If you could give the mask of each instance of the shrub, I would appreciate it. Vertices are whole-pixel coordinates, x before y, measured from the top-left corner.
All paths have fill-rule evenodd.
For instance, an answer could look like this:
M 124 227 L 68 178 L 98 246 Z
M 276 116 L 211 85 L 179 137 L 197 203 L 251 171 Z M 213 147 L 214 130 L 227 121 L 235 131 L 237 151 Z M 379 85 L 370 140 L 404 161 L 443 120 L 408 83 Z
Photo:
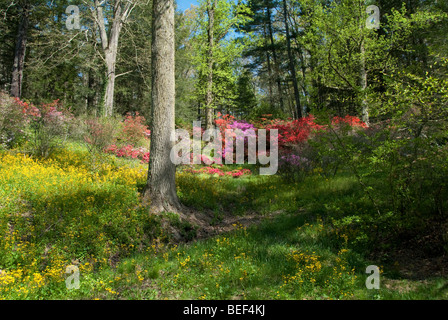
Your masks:
M 310 160 L 304 157 L 293 154 L 287 154 L 280 157 L 279 162 L 279 168 L 278 173 L 286 180 L 292 182 L 299 182 L 303 180 L 312 170 L 313 166 Z
M 143 139 L 149 139 L 150 133 L 149 129 L 145 124 L 145 118 L 136 112 L 134 116 L 129 113 L 126 116 L 124 121 L 122 130 L 117 137 L 118 141 L 126 145 L 133 145 L 135 146 L 140 145 Z
M 323 129 L 323 126 L 316 124 L 314 116 L 310 115 L 308 116 L 297 120 L 289 121 L 277 120 L 273 120 L 270 124 L 266 125 L 266 129 L 277 129 L 279 134 L 278 141 L 279 145 L 279 149 L 289 149 L 293 146 L 297 144 L 305 141 L 315 132 Z
M 86 131 L 84 135 L 84 140 L 87 144 L 88 148 L 91 153 L 94 152 L 102 153 L 105 149 L 107 147 L 115 143 L 117 139 L 117 135 L 121 128 L 121 123 L 116 120 L 118 119 L 110 118 L 93 118 L 85 120 L 86 127 Z
M 228 171 L 225 171 L 220 168 L 213 166 L 205 166 L 198 169 L 196 169 L 192 167 L 188 167 L 183 170 L 183 172 L 186 172 L 195 174 L 199 174 L 216 175 L 222 177 L 222 176 L 226 176 L 236 178 L 251 175 L 251 170 L 247 169 L 240 168 Z M 223 167 L 222 164 L 221 167 Z
M 104 149 L 104 152 L 108 153 L 113 154 L 118 157 L 130 158 L 135 159 L 140 159 L 142 164 L 143 163 L 149 163 L 149 150 L 148 152 L 145 148 L 139 147 L 141 148 L 136 148 L 135 149 L 133 145 L 128 145 L 121 147 L 116 146 L 118 145 L 113 144 Z
M 26 119 L 25 108 L 28 104 L 12 98 L 7 94 L 3 92 L 0 92 L 0 147 L 7 149 L 15 146 L 24 140 L 25 136 Z
M 30 122 L 30 127 L 33 133 L 33 137 L 30 142 L 32 153 L 40 157 L 48 157 L 67 137 L 69 128 L 68 123 L 73 117 L 70 112 L 62 109 L 62 104 L 57 100 L 56 100 L 51 103 L 43 104 L 38 108 L 31 106 L 25 112 Z

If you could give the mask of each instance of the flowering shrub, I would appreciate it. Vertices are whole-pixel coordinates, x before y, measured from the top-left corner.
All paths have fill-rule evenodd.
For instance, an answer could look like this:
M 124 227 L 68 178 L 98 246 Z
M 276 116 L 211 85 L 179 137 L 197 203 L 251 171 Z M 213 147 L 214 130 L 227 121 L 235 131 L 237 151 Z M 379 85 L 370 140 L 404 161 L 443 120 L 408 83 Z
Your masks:
M 352 127 L 355 128 L 359 127 L 360 128 L 367 128 L 367 127 L 366 123 L 362 122 L 358 117 L 346 115 L 344 118 L 340 117 L 337 116 L 332 119 L 332 124 L 336 126 L 347 125 Z
M 278 129 L 279 134 L 278 138 L 279 144 L 280 149 L 289 147 L 298 143 L 305 141 L 310 137 L 312 133 L 323 129 L 323 126 L 316 124 L 314 116 L 310 115 L 308 116 L 297 120 L 289 121 L 273 120 L 270 124 L 265 127 L 268 129 Z
M 125 144 L 132 145 L 136 145 L 143 139 L 149 139 L 150 135 L 150 131 L 145 124 L 145 118 L 136 112 L 134 117 L 129 113 L 127 114 L 123 123 L 123 127 L 122 132 L 118 135 L 118 140 Z
M 73 259 L 79 259 L 78 269 L 85 276 L 93 270 L 108 264 L 113 256 L 117 254 L 123 255 L 136 250 L 137 244 L 147 241 L 142 225 L 150 226 L 139 210 L 135 209 L 138 203 L 137 186 L 145 182 L 147 171 L 140 168 L 118 167 L 109 163 L 102 164 L 97 170 L 90 170 L 87 162 L 89 157 L 84 151 L 77 153 L 59 148 L 46 159 L 38 160 L 23 154 L 0 153 L 0 191 L 2 198 L 0 209 L 0 296 L 4 299 L 42 299 L 50 294 L 54 297 L 69 298 L 79 290 L 67 290 L 64 281 L 64 274 L 68 265 L 73 264 Z M 88 285 L 85 289 L 92 290 Z
M 223 144 L 223 150 L 222 155 L 224 158 L 227 153 L 233 153 L 239 140 L 244 140 L 244 148 L 245 156 L 247 156 L 248 142 L 247 144 L 249 138 L 257 138 L 257 130 L 254 125 L 245 121 L 237 120 L 231 115 L 223 115 L 220 113 L 218 113 L 218 119 L 214 120 L 221 133 Z M 232 145 L 226 141 L 226 129 L 232 130 L 229 138 L 234 139 L 234 143 Z M 235 131 L 240 130 L 244 136 L 237 135 Z
M 27 118 L 23 111 L 23 106 L 19 103 L 20 101 L 9 97 L 7 93 L 0 92 L 0 146 L 4 148 L 8 148 L 12 147 L 18 143 L 24 138 L 25 134 L 24 127 L 25 129 Z
M 102 152 L 106 147 L 111 145 L 111 144 L 115 143 L 117 130 L 117 124 L 112 120 L 104 118 L 94 118 L 85 120 L 86 127 L 86 131 L 84 135 L 84 140 L 88 145 L 90 152 L 94 151 L 98 152 Z
M 70 112 L 62 109 L 62 104 L 57 100 L 56 100 L 51 103 L 43 104 L 38 108 L 32 105 L 24 104 L 23 112 L 27 117 L 34 135 L 34 139 L 31 140 L 31 146 L 35 155 L 42 157 L 48 157 L 51 152 L 62 142 L 61 138 L 65 140 L 65 139 L 68 134 L 68 126 L 69 122 L 73 117 Z
M 257 138 L 256 129 L 253 124 L 248 123 L 243 121 L 235 121 L 227 127 L 234 130 L 232 133 L 232 139 L 235 138 L 235 141 L 232 149 L 228 143 L 224 144 L 223 153 L 223 157 L 227 153 L 232 153 L 236 150 L 236 146 L 242 139 L 244 144 L 244 153 L 247 157 L 248 143 L 248 138 Z M 240 130 L 243 135 L 237 135 L 235 130 Z
M 228 126 L 234 122 L 235 118 L 234 116 L 228 114 L 224 115 L 219 112 L 218 111 L 217 118 L 216 120 L 215 118 L 215 123 L 222 133 L 224 133 L 225 129 L 229 127 Z
M 313 166 L 310 160 L 304 157 L 293 154 L 288 154 L 280 157 L 279 162 L 279 168 L 278 172 L 285 180 L 298 182 L 303 180 L 308 173 L 312 170 Z
M 119 147 L 114 144 L 104 149 L 104 152 L 108 153 L 113 154 L 118 157 L 130 158 L 135 159 L 140 159 L 142 163 L 149 163 L 149 152 L 145 149 L 141 147 L 140 148 L 136 148 L 135 149 L 133 145 L 128 145 L 121 147 Z
M 329 130 L 329 126 L 320 125 L 315 122 L 314 116 L 310 115 L 306 117 L 298 120 L 270 120 L 266 118 L 263 119 L 267 129 L 278 129 L 279 133 L 279 150 L 282 155 L 279 160 L 279 172 L 286 180 L 295 181 L 301 181 L 315 167 L 320 170 L 322 170 L 322 174 L 326 176 L 334 175 L 343 163 L 340 158 L 334 152 L 333 130 L 339 134 L 346 135 L 351 133 L 355 129 L 364 129 L 368 126 L 355 116 L 335 117 L 331 120 L 332 130 Z
M 106 153 L 113 154 L 118 157 L 130 158 L 135 159 L 140 159 L 142 163 L 149 163 L 149 151 L 143 147 L 136 147 L 137 145 L 142 144 L 142 140 L 148 142 L 150 135 L 150 131 L 144 123 L 146 119 L 137 112 L 134 117 L 129 113 L 128 113 L 117 136 L 113 141 L 109 140 L 109 143 L 101 145 L 101 149 Z
M 207 166 L 199 169 L 195 169 L 191 167 L 185 169 L 184 172 L 192 173 L 197 174 L 205 174 L 223 176 L 229 176 L 235 178 L 237 178 L 246 175 L 251 175 L 251 171 L 248 169 L 243 169 L 241 168 L 230 171 L 224 171 L 221 169 L 215 167 Z

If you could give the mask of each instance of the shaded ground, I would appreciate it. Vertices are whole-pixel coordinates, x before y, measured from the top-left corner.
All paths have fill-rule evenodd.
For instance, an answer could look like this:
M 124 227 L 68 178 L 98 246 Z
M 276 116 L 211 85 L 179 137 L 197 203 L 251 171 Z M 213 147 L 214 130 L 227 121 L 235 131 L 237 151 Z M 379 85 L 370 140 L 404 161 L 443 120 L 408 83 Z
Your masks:
M 448 255 L 440 248 L 443 248 L 443 238 L 442 229 L 432 228 L 428 230 L 426 235 L 419 235 L 401 243 L 394 249 L 389 249 L 386 251 L 377 251 L 370 257 L 372 261 L 378 261 L 387 266 L 389 277 L 394 278 L 424 281 L 426 279 L 438 277 L 448 277 Z M 193 211 L 191 210 L 183 215 L 183 219 L 188 222 L 197 227 L 197 234 L 196 239 L 203 239 L 234 230 L 241 227 L 247 227 L 257 224 L 266 219 L 272 219 L 284 211 L 278 211 L 265 215 L 254 212 L 241 216 L 236 216 L 228 212 L 223 213 L 218 222 L 216 222 L 216 217 L 213 212 L 200 211 Z M 185 241 L 177 231 L 176 241 Z
M 181 215 L 181 220 L 189 223 L 196 228 L 196 235 L 195 239 L 203 239 L 225 233 L 243 227 L 248 227 L 257 224 L 266 219 L 271 219 L 280 214 L 284 211 L 277 211 L 267 214 L 262 214 L 255 212 L 248 213 L 243 216 L 238 216 L 228 212 L 222 212 L 218 218 L 215 213 L 211 211 L 197 211 L 189 209 Z M 174 235 L 174 239 L 181 242 L 187 240 L 180 234 L 179 230 L 171 229 Z
M 392 272 L 391 276 L 413 280 L 423 280 L 438 277 L 448 277 L 448 256 L 446 250 L 444 250 L 444 232 L 445 228 L 435 223 L 431 223 L 421 232 L 401 241 L 397 241 L 395 247 L 373 253 L 374 258 L 384 261 L 388 266 Z

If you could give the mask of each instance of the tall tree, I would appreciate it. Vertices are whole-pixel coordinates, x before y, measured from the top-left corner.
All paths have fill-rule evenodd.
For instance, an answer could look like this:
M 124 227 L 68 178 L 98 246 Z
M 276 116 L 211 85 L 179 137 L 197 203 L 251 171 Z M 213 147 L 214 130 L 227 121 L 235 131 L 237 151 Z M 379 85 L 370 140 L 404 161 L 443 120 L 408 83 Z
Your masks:
M 207 0 L 206 6 L 206 10 L 208 17 L 208 25 L 207 29 L 208 41 L 207 64 L 207 80 L 206 103 L 206 128 L 208 129 L 212 128 L 213 124 L 213 67 L 214 62 L 213 55 L 215 43 L 214 37 L 215 21 L 215 12 L 216 8 L 217 0 Z
M 177 212 L 182 208 L 176 192 L 175 177 L 175 166 L 170 159 L 170 154 L 173 144 L 171 137 L 175 129 L 175 53 L 174 0 L 153 0 L 152 45 L 151 69 L 152 79 L 152 99 L 151 140 L 149 169 L 146 189 L 144 193 L 143 202 L 150 205 L 150 212 L 159 213 L 164 211 Z
M 248 0 L 248 6 L 251 11 L 253 18 L 245 23 L 242 27 L 243 30 L 252 32 L 252 43 L 246 51 L 244 56 L 248 57 L 250 62 L 247 67 L 255 71 L 260 78 L 268 93 L 268 99 L 270 107 L 274 110 L 275 108 L 280 109 L 283 113 L 285 110 L 285 102 L 284 87 L 282 83 L 283 74 L 282 71 L 282 49 L 279 42 L 278 31 L 280 23 L 283 19 L 277 19 L 276 14 L 278 11 L 279 2 L 275 0 Z
M 104 96 L 104 115 L 109 116 L 113 115 L 114 99 L 115 81 L 118 75 L 115 74 L 119 39 L 122 28 L 129 16 L 136 3 L 136 0 L 115 0 L 111 9 L 111 15 L 108 19 L 109 27 L 107 31 L 102 5 L 106 2 L 103 0 L 100 4 L 99 0 L 94 0 L 94 9 L 92 12 L 100 33 L 101 43 L 104 54 L 104 59 L 107 69 L 107 83 Z
M 191 17 L 191 23 L 194 25 L 191 39 L 194 48 L 192 56 L 196 71 L 196 89 L 194 93 L 197 97 L 198 102 L 205 104 L 206 116 L 206 127 L 209 128 L 213 125 L 213 118 L 215 109 L 225 104 L 228 108 L 234 106 L 234 99 L 236 79 L 234 70 L 240 56 L 245 46 L 245 42 L 234 37 L 228 37 L 242 22 L 249 20 L 247 7 L 242 4 L 236 4 L 232 1 L 201 0 Z
M 286 0 L 283 0 L 283 13 L 285 29 L 287 46 L 287 50 L 289 63 L 289 67 L 293 84 L 295 103 L 295 107 L 297 115 L 297 118 L 302 118 L 302 109 L 300 99 L 300 93 L 298 87 L 294 58 L 291 47 L 291 40 L 289 28 L 288 13 L 287 3 Z
M 22 94 L 23 75 L 25 60 L 26 49 L 28 28 L 29 28 L 29 13 L 30 7 L 28 1 L 24 1 L 21 5 L 21 10 L 20 21 L 18 29 L 15 49 L 11 83 L 10 92 L 11 96 L 20 98 Z

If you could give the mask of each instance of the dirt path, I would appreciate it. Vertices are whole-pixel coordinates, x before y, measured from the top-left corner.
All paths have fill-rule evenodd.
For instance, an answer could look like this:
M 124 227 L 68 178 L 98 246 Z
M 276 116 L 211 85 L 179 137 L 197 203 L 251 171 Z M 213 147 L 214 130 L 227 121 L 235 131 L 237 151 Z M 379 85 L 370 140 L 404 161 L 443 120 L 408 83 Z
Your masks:
M 196 228 L 196 235 L 195 239 L 205 239 L 243 227 L 247 227 L 258 224 L 262 221 L 267 219 L 271 219 L 280 214 L 284 211 L 277 211 L 264 215 L 256 212 L 252 212 L 241 216 L 236 216 L 229 212 L 224 212 L 217 223 L 216 218 L 213 212 L 209 211 L 196 211 L 189 209 L 191 210 L 186 211 L 181 214 L 181 221 L 188 222 Z M 174 239 L 181 242 L 185 241 L 178 230 L 170 230 L 174 232 Z

